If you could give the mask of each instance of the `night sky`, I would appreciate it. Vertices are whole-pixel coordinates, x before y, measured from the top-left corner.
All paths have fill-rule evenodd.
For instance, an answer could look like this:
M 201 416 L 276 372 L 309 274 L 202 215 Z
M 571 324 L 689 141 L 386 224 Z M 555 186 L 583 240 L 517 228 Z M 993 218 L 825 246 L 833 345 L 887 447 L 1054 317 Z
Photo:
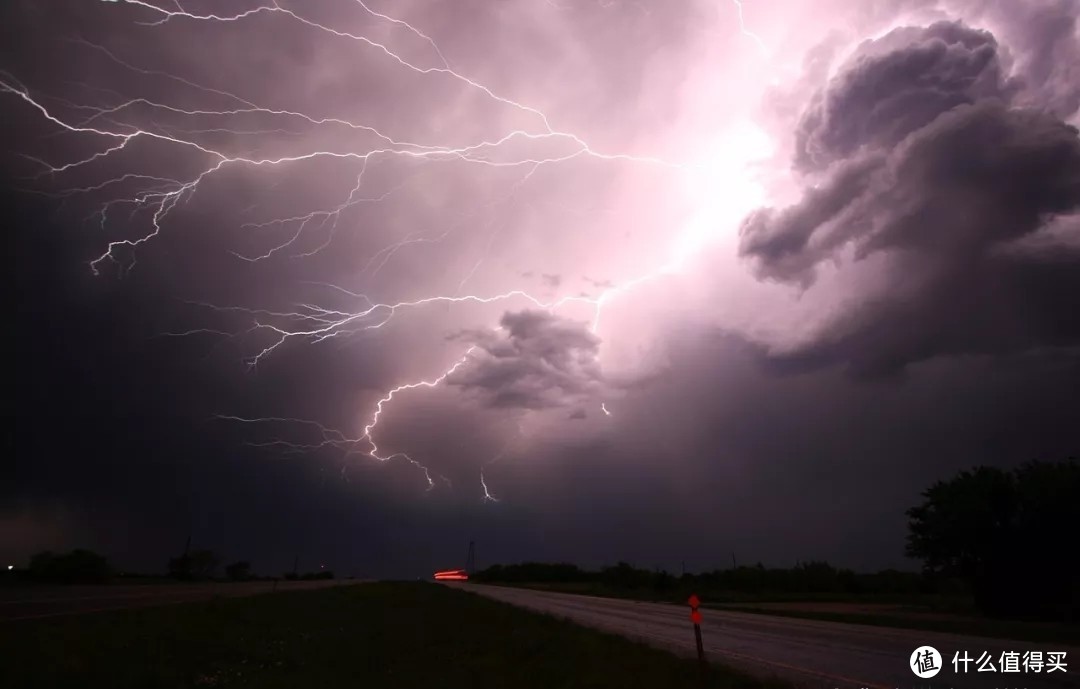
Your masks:
M 815 558 L 858 569 L 918 566 L 904 558 L 905 512 L 932 482 L 979 463 L 1010 468 L 1032 459 L 1063 460 L 1080 449 L 1080 44 L 1077 1 L 847 1 L 416 0 L 19 2 L 0 8 L 0 172 L 14 293 L 8 452 L 0 488 L 0 560 L 21 564 L 36 550 L 92 547 L 126 570 L 161 571 L 187 540 L 268 573 L 322 566 L 353 576 L 426 576 L 435 568 L 463 566 L 468 541 L 476 540 L 478 565 L 532 559 L 697 570 L 758 561 L 780 567 Z

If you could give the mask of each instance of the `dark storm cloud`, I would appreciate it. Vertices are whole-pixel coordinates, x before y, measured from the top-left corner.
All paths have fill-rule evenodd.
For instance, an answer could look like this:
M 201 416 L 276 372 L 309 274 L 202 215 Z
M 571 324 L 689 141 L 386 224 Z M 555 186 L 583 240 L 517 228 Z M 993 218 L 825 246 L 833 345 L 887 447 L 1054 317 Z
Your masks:
M 669 374 L 652 385 L 648 392 L 608 406 L 619 430 L 608 447 L 593 447 L 552 458 L 560 471 L 578 477 L 563 493 L 536 497 L 550 501 L 554 533 L 586 532 L 618 541 L 623 550 L 633 551 L 625 529 L 644 524 L 635 537 L 649 542 L 657 561 L 727 567 L 733 550 L 741 562 L 792 562 L 812 558 L 851 562 L 855 567 L 878 567 L 882 561 L 905 568 L 918 566 L 902 557 L 906 508 L 918 503 L 919 492 L 936 479 L 978 463 L 1009 467 L 1030 458 L 1068 456 L 1080 439 L 1069 402 L 1080 373 L 1080 357 L 1063 354 L 970 357 L 919 363 L 902 379 L 867 381 L 829 367 L 784 377 L 758 365 L 758 354 L 737 339 L 687 330 L 671 334 Z M 521 500 L 529 485 L 510 487 L 500 475 L 507 500 Z M 635 507 L 632 519 L 621 505 L 629 499 Z
M 596 393 L 602 387 L 602 377 L 596 359 L 600 340 L 589 331 L 586 323 L 564 319 L 547 312 L 528 310 L 503 314 L 499 331 L 471 331 L 460 335 L 476 344 L 466 363 L 447 378 L 447 383 L 480 395 L 486 405 L 501 408 L 542 409 L 570 405 Z
M 863 148 L 892 146 L 944 113 L 961 105 L 992 98 L 1006 98 L 1010 89 L 1003 75 L 997 42 L 989 32 L 971 29 L 959 23 L 939 22 L 924 29 L 900 29 L 864 46 L 855 59 L 823 92 L 816 95 L 798 127 L 796 164 L 805 169 L 820 169 L 836 161 L 845 159 Z
M 678 306 L 662 281 L 642 283 L 605 306 L 599 359 L 607 366 L 620 349 L 647 370 L 596 369 L 598 343 L 585 326 L 540 312 L 510 313 L 501 331 L 473 331 L 447 342 L 446 333 L 491 325 L 526 301 L 403 307 L 384 325 L 323 340 L 292 339 L 248 370 L 242 362 L 275 340 L 273 331 L 252 329 L 266 314 L 196 308 L 194 302 L 281 312 L 314 305 L 342 313 L 439 294 L 499 294 L 518 286 L 559 298 L 587 285 L 593 296 L 638 275 L 682 231 L 667 202 L 682 188 L 666 168 L 581 158 L 531 169 L 379 157 L 370 162 L 312 159 L 278 167 L 226 166 L 175 207 L 120 281 L 111 267 L 96 279 L 84 267 L 109 241 L 144 236 L 153 209 L 92 215 L 115 189 L 80 198 L 19 197 L 5 216 L 16 229 L 18 316 L 14 477 L 0 486 L 0 556 L 83 544 L 155 573 L 188 539 L 272 574 L 328 559 L 340 574 L 412 577 L 464 562 L 465 547 L 475 538 L 480 565 L 531 558 L 698 568 L 761 559 L 770 564 L 822 558 L 853 567 L 912 566 L 902 560 L 904 512 L 928 483 L 977 462 L 1006 465 L 1035 457 L 1057 458 L 1080 447 L 1071 409 L 1079 360 L 1062 347 L 1048 354 L 940 359 L 912 366 L 907 379 L 867 382 L 828 367 L 792 377 L 759 366 L 759 349 L 699 327 L 667 332 Z M 551 115 L 551 126 L 581 134 L 598 150 L 683 157 L 661 140 L 717 134 L 741 90 L 802 51 L 779 39 L 802 10 L 815 18 L 796 33 L 819 45 L 785 103 L 784 133 L 813 150 L 816 162 L 802 169 L 818 186 L 793 208 L 762 211 L 744 246 L 767 276 L 815 288 L 815 270 L 855 246 L 869 258 L 889 257 L 905 302 L 846 281 L 840 291 L 877 304 L 846 312 L 829 340 L 818 337 L 785 361 L 800 369 L 837 360 L 880 371 L 923 351 L 1021 348 L 1071 342 L 1067 294 L 1076 294 L 1078 215 L 1055 218 L 1048 230 L 1018 231 L 1046 205 L 1066 205 L 1068 176 L 1046 185 L 1028 169 L 1020 192 L 1004 183 L 1009 161 L 1047 162 L 1066 134 L 1039 111 L 1064 118 L 1076 89 L 1073 3 L 958 2 L 965 12 L 984 11 L 992 35 L 959 25 L 907 30 L 857 51 L 861 74 L 834 80 L 802 118 L 809 92 L 827 82 L 834 58 L 850 47 L 848 3 L 747 4 L 746 22 L 777 52 L 763 63 L 737 24 L 734 4 L 656 3 L 647 15 L 628 3 L 484 2 L 367 4 L 422 28 L 457 71 Z M 17 0 L 0 7 L 0 21 L 19 39 L 0 43 L 0 65 L 70 119 L 138 97 L 185 109 L 238 108 L 237 100 L 165 77 L 166 73 L 270 107 L 371 124 L 397 139 L 462 145 L 540 126 L 536 119 L 441 74 L 411 72 L 370 45 L 329 35 L 274 12 L 225 23 L 178 19 L 148 27 L 160 14 L 129 4 Z M 382 146 L 369 132 L 281 116 L 186 116 L 143 104 L 97 119 L 102 126 L 152 125 L 233 153 L 262 157 Z M 471 341 L 478 347 L 450 381 L 403 390 L 385 408 L 374 435 L 385 454 L 405 452 L 432 469 L 432 491 L 419 468 L 400 458 L 383 464 L 363 455 L 367 442 L 297 454 L 250 446 L 261 441 L 318 444 L 323 436 L 310 424 L 235 425 L 214 415 L 311 419 L 357 439 L 389 389 L 435 378 L 461 358 Z M 0 149 L 61 164 L 91 154 L 107 142 L 57 132 L 32 109 L 6 93 Z M 333 27 L 378 39 L 426 69 L 441 64 L 428 42 L 346 0 L 303 0 L 280 4 Z M 191 154 L 141 138 L 125 152 L 47 179 L 50 191 L 95 185 L 127 171 L 166 176 L 193 174 Z M 1004 144 L 993 187 L 936 150 L 977 123 Z M 910 212 L 930 193 L 964 193 L 980 203 L 930 205 L 927 216 L 957 208 L 960 233 L 906 234 Z M 276 222 L 339 206 L 362 174 L 356 201 L 336 221 Z M 723 93 L 702 129 L 681 123 L 700 97 Z M 24 178 L 41 170 L 27 157 L 0 154 L 0 165 Z M 892 21 L 901 0 L 875 2 L 876 28 Z M 303 229 L 297 242 L 255 263 L 234 257 L 264 255 Z M 988 218 L 1002 226 L 993 242 L 975 230 Z M 522 153 L 565 154 L 563 141 Z M 479 469 L 500 502 L 483 501 Z M 1036 205 L 1010 201 L 1013 194 L 1044 194 Z M 126 68 L 83 40 L 102 46 L 137 69 Z M 896 181 L 902 170 L 934 179 Z M 955 156 L 980 138 L 951 143 Z M 161 334 L 207 328 L 184 339 Z M 563 277 L 556 291 L 542 275 Z
M 807 283 L 813 280 L 813 267 L 826 255 L 859 229 L 852 201 L 863 197 L 871 187 L 875 173 L 884 166 L 882 157 L 874 156 L 841 166 L 821 187 L 810 189 L 799 204 L 781 210 L 766 208 L 755 211 L 743 223 L 740 252 L 761 259 L 760 272 L 770 278 Z M 816 240 L 814 247 L 809 246 L 812 238 Z
M 1039 233 L 1051 220 L 1080 211 L 1080 141 L 1077 130 L 1046 110 L 1012 105 L 1019 91 L 1003 74 L 994 37 L 956 23 L 937 23 L 923 30 L 898 29 L 862 51 L 813 102 L 801 122 L 797 166 L 824 171 L 820 184 L 807 190 L 799 203 L 783 209 L 764 208 L 748 216 L 741 229 L 740 253 L 753 259 L 762 277 L 810 286 L 823 262 L 841 259 L 844 248 L 852 246 L 856 262 L 877 255 L 885 257 L 895 289 L 883 294 L 871 293 L 835 318 L 826 331 L 791 355 L 789 362 L 805 365 L 844 361 L 863 373 L 895 372 L 911 362 L 943 354 L 1008 351 L 1078 342 L 1080 330 L 1071 296 L 1080 292 L 1077 252 L 1064 248 L 1050 267 L 1038 256 L 1007 251 L 1011 243 Z
M 1063 119 L 1075 114 L 1080 107 L 1080 35 L 1076 21 L 1080 15 L 1080 3 L 1075 0 L 1055 0 L 1032 2 L 994 2 L 990 0 L 982 0 L 973 4 L 974 9 L 996 23 L 1018 56 L 1019 83 L 1023 90 L 1020 96 L 1023 102 L 1031 103 Z

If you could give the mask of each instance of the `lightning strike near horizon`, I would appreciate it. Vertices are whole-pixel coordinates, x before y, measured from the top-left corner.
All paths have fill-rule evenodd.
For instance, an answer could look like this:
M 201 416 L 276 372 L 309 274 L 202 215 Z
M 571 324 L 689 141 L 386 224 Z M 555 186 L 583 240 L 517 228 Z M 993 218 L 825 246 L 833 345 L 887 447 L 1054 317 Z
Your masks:
M 285 257 L 300 260 L 318 256 L 336 241 L 344 215 L 364 204 L 382 204 L 407 191 L 414 175 L 387 189 L 364 192 L 376 164 L 391 161 L 432 166 L 462 164 L 483 170 L 522 169 L 525 173 L 510 187 L 511 196 L 542 168 L 589 159 L 602 163 L 647 165 L 674 172 L 696 174 L 702 171 L 695 164 L 669 161 L 665 157 L 598 150 L 578 134 L 555 127 L 548 114 L 453 68 L 442 47 L 427 33 L 401 19 L 376 11 L 360 0 L 351 2 L 372 20 L 404 30 L 428 46 L 435 64 L 423 64 L 362 33 L 338 28 L 275 1 L 230 14 L 202 13 L 186 10 L 181 3 L 166 7 L 143 0 L 100 0 L 145 15 L 133 23 L 149 31 L 184 22 L 229 25 L 275 18 L 301 31 L 317 33 L 329 41 L 351 41 L 416 78 L 447 80 L 495 105 L 536 121 L 536 128 L 512 128 L 454 144 L 409 139 L 374 125 L 340 117 L 259 103 L 255 96 L 200 83 L 197 79 L 141 66 L 106 46 L 81 38 L 70 40 L 126 72 L 141 78 L 161 79 L 211 99 L 224 99 L 229 105 L 193 107 L 158 96 L 126 96 L 114 90 L 83 84 L 95 102 L 77 102 L 32 89 L 8 72 L 0 71 L 0 95 L 12 96 L 62 133 L 96 141 L 95 150 L 61 163 L 26 155 L 42 169 L 29 183 L 46 179 L 57 183 L 115 160 L 120 167 L 132 165 L 137 150 L 154 145 L 153 159 L 184 159 L 175 173 L 129 170 L 89 184 L 72 184 L 46 193 L 62 200 L 110 194 L 91 215 L 101 230 L 109 229 L 126 208 L 128 221 L 145 216 L 145 233 L 111 239 L 89 265 L 96 275 L 108 261 L 125 273 L 135 268 L 138 250 L 165 232 L 167 220 L 214 179 L 239 170 L 255 172 L 298 167 L 317 162 L 355 165 L 348 193 L 332 205 L 239 224 L 242 230 L 257 235 L 283 230 L 285 235 L 255 251 L 229 251 L 243 263 L 258 264 Z M 604 307 L 615 299 L 681 268 L 681 260 L 661 262 L 634 278 L 605 285 L 596 297 L 583 294 L 541 298 L 524 288 L 460 294 L 487 258 L 502 228 L 496 226 L 470 270 L 459 280 L 456 292 L 403 300 L 377 299 L 329 282 L 321 286 L 361 302 L 360 308 L 341 309 L 304 301 L 284 310 L 195 302 L 191 306 L 244 321 L 238 328 L 191 328 L 163 334 L 176 337 L 207 333 L 237 341 L 262 338 L 246 361 L 252 368 L 292 340 L 314 344 L 381 330 L 399 314 L 432 305 L 520 303 L 551 313 L 569 305 L 584 305 L 591 310 L 590 333 L 597 334 Z M 348 456 L 360 453 L 382 462 L 401 459 L 423 471 L 430 490 L 436 486 L 432 470 L 405 452 L 383 452 L 374 440 L 377 426 L 395 397 L 408 391 L 435 388 L 467 363 L 476 345 L 436 376 L 395 386 L 378 399 L 358 438 L 310 420 L 282 417 L 249 418 L 220 414 L 219 420 L 236 423 L 291 427 L 314 434 L 312 441 L 302 442 L 275 437 L 252 445 L 295 453 L 334 448 Z M 432 231 L 414 230 L 365 258 L 359 274 L 371 281 L 408 247 L 444 241 L 469 219 L 467 215 Z M 339 145 L 265 154 L 242 147 L 246 137 L 264 137 L 269 133 L 299 136 L 313 132 L 335 140 Z M 745 27 L 742 2 L 736 0 L 740 30 L 764 51 L 763 41 Z M 485 501 L 498 502 L 490 492 L 481 467 L 480 481 Z M 319 235 L 313 246 L 304 246 L 313 232 Z M 604 416 L 612 416 L 604 401 L 599 403 Z
M 486 502 L 490 502 L 497 503 L 501 501 L 498 498 L 491 494 L 490 490 L 485 480 L 484 472 L 484 468 L 481 466 L 479 477 L 481 486 L 484 494 L 482 499 Z

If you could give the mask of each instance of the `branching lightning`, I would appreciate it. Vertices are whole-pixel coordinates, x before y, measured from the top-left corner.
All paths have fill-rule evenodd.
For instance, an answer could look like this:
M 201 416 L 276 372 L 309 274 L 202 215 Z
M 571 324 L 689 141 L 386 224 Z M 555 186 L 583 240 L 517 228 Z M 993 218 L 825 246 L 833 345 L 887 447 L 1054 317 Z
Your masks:
M 522 168 L 521 185 L 540 168 L 586 158 L 693 172 L 692 166 L 658 157 L 597 150 L 578 134 L 557 129 L 543 111 L 508 97 L 453 68 L 434 38 L 408 22 L 374 10 L 361 0 L 351 0 L 371 18 L 407 31 L 430 47 L 435 64 L 422 65 L 405 58 L 388 45 L 361 34 L 330 26 L 275 1 L 234 14 L 195 13 L 176 2 L 166 7 L 144 0 L 101 0 L 106 3 L 124 5 L 150 18 L 136 24 L 159 27 L 172 22 L 237 23 L 262 15 L 275 15 L 334 40 L 355 41 L 400 68 L 427 78 L 450 79 L 500 105 L 535 119 L 537 129 L 512 129 L 461 146 L 405 140 L 367 124 L 263 105 L 230 91 L 208 87 L 182 76 L 143 68 L 114 54 L 107 47 L 80 39 L 76 42 L 133 74 L 162 79 L 230 102 L 228 107 L 191 108 L 146 97 L 127 97 L 106 89 L 93 89 L 106 104 L 76 103 L 31 90 L 11 74 L 0 71 L 0 92 L 33 110 L 60 131 L 100 141 L 97 151 L 62 163 L 31 158 L 42 168 L 38 177 L 61 181 L 65 175 L 103 163 L 145 141 L 163 148 L 163 155 L 184 151 L 204 161 L 194 174 L 167 176 L 127 172 L 94 184 L 70 187 L 51 193 L 59 198 L 115 193 L 91 216 L 104 229 L 121 209 L 148 217 L 146 232 L 139 237 L 112 240 L 89 265 L 96 275 L 106 263 L 128 272 L 135 266 L 139 248 L 162 234 L 170 214 L 211 178 L 229 168 L 271 169 L 316 160 L 351 161 L 359 166 L 347 197 L 329 208 L 243 225 L 245 229 L 289 228 L 285 239 L 257 253 L 233 253 L 241 261 L 256 263 L 286 252 L 295 259 L 313 256 L 331 245 L 344 212 L 358 205 L 379 203 L 402 190 L 407 182 L 375 196 L 364 193 L 365 178 L 375 161 L 397 158 L 421 162 L 458 162 L 494 168 Z M 378 301 L 336 285 L 323 285 L 361 303 L 355 310 L 340 310 L 306 302 L 284 311 L 201 303 L 195 307 L 245 318 L 245 327 L 231 332 L 216 328 L 197 328 L 165 335 L 215 334 L 233 338 L 258 334 L 266 340 L 246 362 L 253 367 L 291 340 L 317 343 L 381 329 L 397 315 L 433 304 L 520 302 L 551 311 L 573 303 L 592 308 L 591 330 L 597 332 L 604 306 L 621 295 L 680 268 L 675 260 L 628 281 L 604 287 L 597 296 L 566 296 L 544 300 L 520 288 L 493 294 L 460 294 L 484 259 L 482 255 L 452 295 L 434 295 L 407 301 Z M 333 447 L 348 456 L 359 454 L 384 462 L 403 459 L 422 471 L 431 490 L 438 480 L 451 483 L 408 454 L 381 450 L 374 437 L 393 399 L 412 390 L 436 387 L 469 361 L 475 345 L 436 377 L 398 385 L 380 397 L 357 438 L 310 420 L 280 417 L 250 418 L 221 414 L 220 421 L 291 428 L 314 436 L 308 443 L 276 438 L 250 444 L 299 454 Z M 289 155 L 256 155 L 206 143 L 205 136 L 216 132 L 256 134 L 289 132 L 290 123 L 339 131 L 369 139 L 368 147 L 308 150 Z M 368 257 L 361 273 L 373 277 L 399 252 L 414 244 L 440 241 L 458 225 L 451 224 L 439 231 L 411 234 Z M 210 127 L 197 124 L 202 120 L 243 120 L 256 116 L 282 123 L 269 129 Z M 136 124 L 139 114 L 177 119 L 185 125 Z M 300 240 L 313 231 L 321 232 L 324 240 L 313 249 L 299 250 Z M 741 31 L 765 50 L 761 38 L 746 29 L 741 1 L 735 0 Z M 481 467 L 480 481 L 485 501 L 498 501 L 489 489 Z M 604 416 L 612 416 L 605 403 L 599 404 Z M 489 237 L 489 250 L 498 228 Z

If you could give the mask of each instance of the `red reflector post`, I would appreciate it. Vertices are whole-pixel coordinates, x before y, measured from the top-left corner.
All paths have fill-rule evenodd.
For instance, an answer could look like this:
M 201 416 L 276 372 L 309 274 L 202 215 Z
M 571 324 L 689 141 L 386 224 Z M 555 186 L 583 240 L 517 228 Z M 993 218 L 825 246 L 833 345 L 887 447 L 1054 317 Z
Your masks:
M 693 624 L 696 648 L 698 657 L 702 684 L 704 686 L 707 680 L 707 668 L 702 639 L 700 626 L 702 622 L 702 616 L 699 610 L 700 600 L 696 594 L 692 594 L 688 599 L 688 603 L 691 609 L 690 618 Z

